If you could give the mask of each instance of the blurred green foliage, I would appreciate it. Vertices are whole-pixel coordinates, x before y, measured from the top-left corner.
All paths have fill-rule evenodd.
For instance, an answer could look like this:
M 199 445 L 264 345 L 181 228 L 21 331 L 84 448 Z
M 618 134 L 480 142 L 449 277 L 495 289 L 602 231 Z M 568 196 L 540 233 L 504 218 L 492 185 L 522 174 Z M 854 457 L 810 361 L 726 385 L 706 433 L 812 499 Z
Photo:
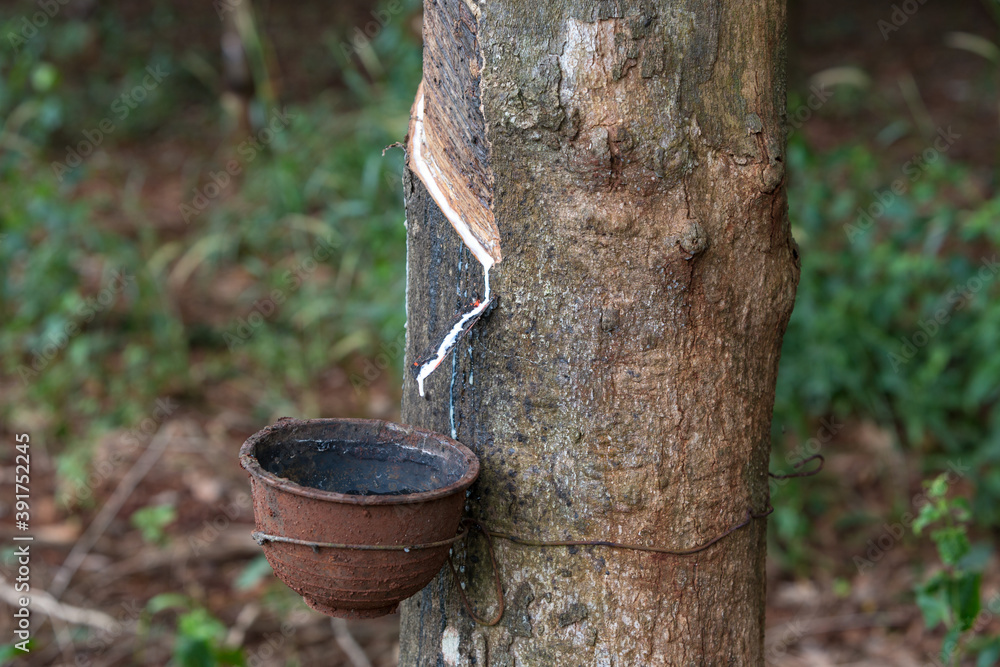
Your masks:
M 404 242 L 400 152 L 381 149 L 405 136 L 410 105 L 421 68 L 419 44 L 401 20 L 391 21 L 351 59 L 340 46 L 349 34 L 328 34 L 329 61 L 337 63 L 346 88 L 280 110 L 290 121 L 275 131 L 263 150 L 244 154 L 239 175 L 189 221 L 180 238 L 175 228 L 159 228 L 137 193 L 148 175 L 127 164 L 125 191 L 117 198 L 106 193 L 115 169 L 99 151 L 150 135 L 195 132 L 176 117 L 180 104 L 216 105 L 201 83 L 205 59 L 191 52 L 175 55 L 158 46 L 139 57 L 115 11 L 106 11 L 85 22 L 52 21 L 15 51 L 0 48 L 0 175 L 6 195 L 0 198 L 0 296 L 2 372 L 13 379 L 13 391 L 0 408 L 6 422 L 27 417 L 48 437 L 76 442 L 60 460 L 63 479 L 80 485 L 87 472 L 87 443 L 108 429 L 133 426 L 148 414 L 156 397 L 170 395 L 196 400 L 210 383 L 242 375 L 258 386 L 263 419 L 280 410 L 301 415 L 317 409 L 291 404 L 300 388 L 319 386 L 324 371 L 354 355 L 374 354 L 381 340 L 396 339 L 403 328 Z M 181 171 L 188 206 L 230 159 L 218 130 L 206 137 L 204 128 L 192 138 L 220 143 L 215 158 L 189 159 Z M 190 307 L 233 272 L 249 279 L 224 316 L 214 321 L 184 318 Z M 124 120 L 111 110 L 122 95 L 140 85 L 151 66 L 169 73 Z M 168 4 L 159 4 L 146 29 L 152 31 L 177 21 Z M 19 14 L 0 22 L 0 33 L 20 30 Z M 81 78 L 78 59 L 98 58 Z M 115 128 L 97 140 L 101 120 L 108 119 Z M 89 153 L 77 167 L 67 155 Z M 86 143 L 98 144 L 91 156 Z
M 984 635 L 982 631 L 1000 609 L 1000 596 L 995 597 L 984 609 L 981 597 L 982 572 L 993 550 L 988 546 L 973 547 L 968 536 L 968 525 L 971 519 L 970 507 L 966 499 L 959 497 L 949 498 L 950 473 L 946 473 L 925 484 L 927 500 L 913 524 L 913 530 L 918 536 L 928 527 L 942 566 L 915 587 L 916 601 L 923 615 L 926 627 L 931 631 L 942 624 L 947 630 L 940 654 L 941 665 L 959 665 L 963 655 L 977 655 L 976 667 L 988 667 L 1000 661 L 1000 637 Z
M 973 520 L 987 526 L 1000 518 L 1000 410 L 997 403 L 1000 372 L 1000 276 L 997 272 L 1000 202 L 994 180 L 973 166 L 951 161 L 945 152 L 922 164 L 893 158 L 872 148 L 879 142 L 861 139 L 824 152 L 814 151 L 799 133 L 791 136 L 788 149 L 790 219 L 803 264 L 795 306 L 784 341 L 774 410 L 772 469 L 783 469 L 810 453 L 837 454 L 820 441 L 821 417 L 840 425 L 867 420 L 892 436 L 894 449 L 926 474 L 951 467 L 967 470 L 976 491 L 972 502 Z M 861 505 L 845 510 L 844 487 L 822 477 L 782 486 L 775 492 L 771 555 L 792 571 L 813 570 L 818 562 L 835 571 L 849 571 L 849 565 L 808 546 L 815 519 L 838 507 L 834 528 L 842 535 L 862 535 L 888 518 Z M 896 496 L 887 499 L 897 515 L 910 509 L 907 488 L 889 486 Z M 916 156 L 933 145 L 934 138 L 907 137 Z M 907 121 L 895 120 L 892 143 L 906 135 Z M 904 193 L 895 196 L 890 187 L 902 181 Z M 841 433 L 840 446 L 852 434 Z
M 227 666 L 243 667 L 246 663 L 239 647 L 229 647 L 224 644 L 228 630 L 226 626 L 208 611 L 183 595 L 172 593 L 166 593 L 152 597 L 147 604 L 140 622 L 139 634 L 141 646 L 157 632 L 173 632 L 173 656 L 170 664 L 174 667 L 218 667 Z M 171 631 L 161 625 L 152 625 L 152 618 L 168 610 L 174 610 L 178 613 L 175 629 Z
M 1000 198 L 983 194 L 990 184 L 981 182 L 972 168 L 950 161 L 942 153 L 913 179 L 900 167 L 878 158 L 866 144 L 847 145 L 821 155 L 796 136 L 788 146 L 790 219 L 801 250 L 802 270 L 795 308 L 785 337 L 777 389 L 774 424 L 776 437 L 783 427 L 804 441 L 814 435 L 816 417 L 825 415 L 872 420 L 894 434 L 903 452 L 919 458 L 927 471 L 943 469 L 952 460 L 972 467 L 972 478 L 979 490 L 974 507 L 978 521 L 994 521 L 998 516 L 1000 493 L 1000 386 L 1000 281 L 998 257 Z M 892 182 L 902 179 L 908 190 L 888 202 Z M 870 223 L 858 211 L 879 211 L 879 198 L 889 203 Z
M 168 540 L 165 528 L 175 520 L 177 515 L 176 507 L 171 504 L 160 504 L 141 508 L 132 513 L 130 520 L 133 526 L 139 529 L 144 541 L 157 545 L 164 545 Z

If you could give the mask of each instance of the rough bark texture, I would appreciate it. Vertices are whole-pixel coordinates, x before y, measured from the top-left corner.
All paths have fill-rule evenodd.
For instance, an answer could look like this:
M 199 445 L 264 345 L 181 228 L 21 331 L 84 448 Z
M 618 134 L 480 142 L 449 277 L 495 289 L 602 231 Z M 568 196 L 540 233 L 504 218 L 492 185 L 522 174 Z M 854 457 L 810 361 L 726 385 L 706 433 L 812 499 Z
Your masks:
M 427 382 L 427 399 L 420 399 L 412 377 L 404 384 L 403 421 L 456 435 L 480 455 L 483 470 L 468 510 L 497 530 L 540 539 L 604 539 L 680 548 L 702 544 L 766 505 L 769 428 L 780 347 L 798 279 L 798 256 L 789 230 L 784 189 L 784 3 L 778 0 L 639 2 L 586 2 L 582 0 L 488 0 L 471 11 L 482 68 L 479 89 L 494 189 L 492 202 L 504 259 L 492 272 L 498 306 Z M 508 608 L 498 627 L 477 627 L 463 610 L 448 572 L 403 606 L 401 665 L 435 665 L 763 665 L 765 521 L 759 519 L 697 556 L 675 557 L 597 547 L 540 548 L 495 541 Z M 408 268 L 408 361 L 415 359 L 483 283 L 480 268 L 416 178 L 407 172 Z M 481 538 L 456 553 L 473 602 L 485 617 L 495 608 L 491 574 Z M 427 45 L 449 39 L 449 22 L 432 18 L 455 13 L 463 0 L 425 0 L 425 25 L 442 30 Z M 425 87 L 449 74 L 426 52 Z

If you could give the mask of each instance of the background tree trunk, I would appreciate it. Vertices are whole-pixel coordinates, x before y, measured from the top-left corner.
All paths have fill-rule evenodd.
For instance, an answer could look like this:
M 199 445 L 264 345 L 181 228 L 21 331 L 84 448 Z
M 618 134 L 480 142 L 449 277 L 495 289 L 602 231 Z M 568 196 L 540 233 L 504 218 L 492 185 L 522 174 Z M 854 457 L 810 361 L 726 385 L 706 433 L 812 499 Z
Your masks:
M 494 529 L 536 539 L 605 539 L 677 548 L 699 545 L 767 506 L 769 429 L 780 349 L 798 278 L 798 257 L 788 224 L 784 186 L 784 3 L 779 0 L 685 0 L 629 3 L 574 0 L 425 0 L 425 86 L 453 86 L 480 98 L 486 136 L 472 139 L 489 147 L 494 209 L 504 260 L 492 270 L 498 306 L 427 382 L 427 398 L 420 398 L 412 376 L 404 384 L 403 421 L 456 435 L 482 458 L 482 474 L 470 500 L 470 511 Z M 528 547 L 495 540 L 508 607 L 499 626 L 481 629 L 462 610 L 448 571 L 403 606 L 401 665 L 763 665 L 765 520 L 757 520 L 702 553 L 684 558 L 591 546 L 577 549 Z M 406 172 L 408 224 L 408 367 L 483 286 L 482 271 L 415 176 Z M 495 609 L 492 575 L 480 537 L 458 555 L 473 603 L 484 617 Z

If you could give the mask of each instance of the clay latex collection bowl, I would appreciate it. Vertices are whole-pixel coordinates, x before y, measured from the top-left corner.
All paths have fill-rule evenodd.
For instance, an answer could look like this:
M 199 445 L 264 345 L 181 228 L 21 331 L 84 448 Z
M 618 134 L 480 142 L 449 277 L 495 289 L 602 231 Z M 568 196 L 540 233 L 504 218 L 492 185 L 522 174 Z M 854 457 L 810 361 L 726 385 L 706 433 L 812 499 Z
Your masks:
M 473 452 L 457 441 L 424 429 L 377 420 L 345 419 L 300 420 L 285 418 L 251 436 L 240 449 L 240 462 L 250 475 L 256 528 L 255 535 L 276 575 L 316 610 L 332 616 L 358 618 L 379 616 L 394 612 L 400 601 L 413 595 L 431 581 L 447 560 L 450 544 L 426 548 L 371 550 L 319 546 L 315 543 L 346 545 L 420 545 L 447 541 L 457 535 L 465 502 L 465 492 L 478 476 L 479 462 Z

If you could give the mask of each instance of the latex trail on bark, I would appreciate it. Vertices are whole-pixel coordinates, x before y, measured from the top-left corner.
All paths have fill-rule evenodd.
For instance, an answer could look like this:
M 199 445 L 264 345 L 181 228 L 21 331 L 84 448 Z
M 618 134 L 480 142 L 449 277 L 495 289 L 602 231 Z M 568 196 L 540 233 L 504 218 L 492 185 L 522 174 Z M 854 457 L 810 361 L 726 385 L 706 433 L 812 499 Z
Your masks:
M 433 125 L 428 122 L 424 85 L 421 81 L 412 110 L 407 145 L 407 164 L 424 184 L 432 198 L 455 229 L 463 241 L 484 268 L 485 293 L 483 299 L 475 301 L 468 310 L 460 314 L 436 347 L 415 364 L 419 394 L 424 397 L 424 380 L 436 369 L 465 333 L 469 331 L 493 301 L 490 293 L 489 272 L 493 265 L 501 260 L 499 235 L 488 200 L 488 190 L 476 186 L 488 185 L 489 176 L 484 165 L 475 165 L 475 159 L 463 165 L 449 159 L 442 143 L 435 139 Z
M 480 318 L 494 302 L 494 298 L 488 298 L 474 301 L 470 309 L 459 314 L 455 319 L 440 342 L 436 346 L 432 346 L 432 351 L 413 364 L 418 384 L 419 394 L 424 397 L 424 381 L 432 372 L 438 368 L 463 335 L 469 332 Z M 487 278 L 487 293 L 489 288 Z
M 489 163 L 489 147 L 480 93 L 482 58 L 478 42 L 479 9 L 475 1 L 436 4 L 437 11 L 425 13 L 424 34 L 426 53 L 424 66 L 425 76 L 420 85 L 412 108 L 406 147 L 407 166 L 419 178 L 438 207 L 484 269 L 485 295 L 459 315 L 436 345 L 415 366 L 420 396 L 424 396 L 424 382 L 492 303 L 489 280 L 490 268 L 502 260 L 499 232 L 493 214 L 493 178 Z

